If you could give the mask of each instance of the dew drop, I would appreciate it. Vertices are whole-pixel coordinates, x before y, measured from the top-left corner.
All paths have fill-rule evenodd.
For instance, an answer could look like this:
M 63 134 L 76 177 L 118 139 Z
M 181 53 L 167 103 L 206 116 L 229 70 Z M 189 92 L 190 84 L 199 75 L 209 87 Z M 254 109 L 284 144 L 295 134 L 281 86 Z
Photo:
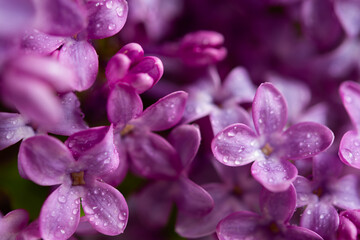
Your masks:
M 109 224 L 107 222 L 104 222 L 103 226 L 105 227 Z
M 307 213 L 309 215 L 311 215 L 312 211 L 311 213 L 311 210 L 307 210 L 306 214 Z
M 234 165 L 240 165 L 242 163 L 238 160 L 237 159 L 234 163 L 236 164 Z
M 117 15 L 120 17 L 122 17 L 124 12 L 124 9 L 122 7 L 118 7 L 116 10 Z
M 106 1 L 106 6 L 109 10 L 110 9 L 113 7 L 113 1 L 109 1 L 107 3 Z
M 119 214 L 119 220 L 124 221 L 126 218 L 126 213 L 125 212 L 121 214 Z
M 349 96 L 345 96 L 345 101 L 349 103 L 353 102 L 352 101 L 352 98 Z
M 116 25 L 114 24 L 109 24 L 108 29 L 111 31 L 115 29 Z
M 234 137 L 235 135 L 235 133 L 231 131 L 226 134 L 230 137 Z
M 60 203 L 65 203 L 66 201 L 66 197 L 64 196 L 60 196 L 59 195 L 58 200 Z
M 324 219 L 324 215 L 322 213 L 319 217 L 320 219 Z
M 54 211 L 52 211 L 51 214 L 52 217 L 55 217 L 56 216 L 56 212 Z
M 100 28 L 101 26 L 100 22 L 99 24 L 98 22 L 96 25 L 96 28 Z
M 14 131 L 10 131 L 6 134 L 5 138 L 6 136 L 6 139 L 10 139 L 13 138 L 14 134 Z
M 59 231 L 63 234 L 65 234 L 66 233 L 64 229 L 62 229 Z
M 75 215 L 78 213 L 78 209 L 75 209 L 71 212 Z
M 99 192 L 96 188 L 93 192 L 95 195 L 99 193 Z

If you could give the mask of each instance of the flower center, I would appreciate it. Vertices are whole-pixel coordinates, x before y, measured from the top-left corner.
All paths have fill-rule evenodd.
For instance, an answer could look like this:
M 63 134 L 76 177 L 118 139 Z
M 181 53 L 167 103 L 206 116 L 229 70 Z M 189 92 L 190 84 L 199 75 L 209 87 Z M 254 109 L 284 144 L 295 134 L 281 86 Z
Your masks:
M 324 192 L 322 188 L 320 187 L 316 189 L 312 192 L 319 197 L 321 197 L 322 196 Z
M 261 150 L 266 156 L 269 156 L 273 151 L 273 149 L 267 142 Z
M 241 196 L 243 194 L 243 190 L 238 186 L 235 186 L 233 189 L 233 193 L 238 196 Z
M 121 131 L 120 133 L 122 137 L 123 136 L 124 136 L 131 132 L 134 128 L 134 126 L 132 125 L 127 124 Z
M 270 231 L 273 233 L 279 233 L 280 231 L 280 230 L 278 226 L 275 222 L 272 222 L 269 226 Z
M 73 186 L 84 185 L 85 185 L 84 176 L 84 171 L 79 171 L 81 172 L 77 172 L 71 173 L 72 183 Z

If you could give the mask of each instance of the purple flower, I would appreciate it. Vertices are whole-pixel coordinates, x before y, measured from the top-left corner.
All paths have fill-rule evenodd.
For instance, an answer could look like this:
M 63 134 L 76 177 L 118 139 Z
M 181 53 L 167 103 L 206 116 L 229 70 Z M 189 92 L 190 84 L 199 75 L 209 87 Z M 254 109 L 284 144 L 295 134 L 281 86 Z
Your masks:
M 325 239 L 332 239 L 334 236 L 339 224 L 339 217 L 337 212 L 337 208 L 344 209 L 356 209 L 360 208 L 360 202 L 359 197 L 360 193 L 358 187 L 360 183 L 360 180 L 358 176 L 351 174 L 346 175 L 340 178 L 342 167 L 341 161 L 336 156 L 332 156 L 328 154 L 321 154 L 315 157 L 313 163 L 313 180 L 311 181 L 301 176 L 298 176 L 294 183 L 297 193 L 297 207 L 306 207 L 301 217 L 301 226 L 305 227 L 316 232 Z
M 358 132 L 360 124 L 360 85 L 357 83 L 348 81 L 343 83 L 340 87 L 340 94 L 344 105 L 349 115 L 355 130 L 352 130 L 345 133 L 341 140 L 339 148 L 339 156 L 342 161 L 346 164 L 352 167 L 360 169 L 360 159 L 359 155 L 360 151 L 360 137 Z
M 285 100 L 279 91 L 270 83 L 263 83 L 257 90 L 252 106 L 252 114 L 256 133 L 249 127 L 243 124 L 233 124 L 223 130 L 216 135 L 212 142 L 212 150 L 217 160 L 226 165 L 231 166 L 239 166 L 254 162 L 251 169 L 252 176 L 266 188 L 271 191 L 277 192 L 286 190 L 297 175 L 297 168 L 287 160 L 302 159 L 312 157 L 328 148 L 333 142 L 334 136 L 330 129 L 317 123 L 307 122 L 295 124 L 284 131 L 287 120 L 287 108 Z
M 129 43 L 120 49 L 109 61 L 106 67 L 106 76 L 109 83 L 110 87 L 114 87 L 114 85 L 119 84 L 123 84 L 131 87 L 135 89 L 138 94 L 142 93 L 148 90 L 154 86 L 159 80 L 163 74 L 163 65 L 160 59 L 156 57 L 150 56 L 144 57 L 144 52 L 142 48 L 139 44 L 135 43 Z
M 250 119 L 247 112 L 237 104 L 241 103 L 251 102 L 255 93 L 255 89 L 246 70 L 240 67 L 235 67 L 228 75 L 222 84 L 219 76 L 215 69 L 211 68 L 206 79 L 202 79 L 187 88 L 189 95 L 183 118 L 183 122 L 191 122 L 206 116 L 209 115 L 211 124 L 214 134 L 215 134 L 227 126 L 234 123 L 240 123 L 250 124 Z
M 220 240 L 243 239 L 250 239 L 269 240 L 274 239 L 301 240 L 310 239 L 308 240 L 323 239 L 314 232 L 305 228 L 292 225 L 289 222 L 295 210 L 296 202 L 296 193 L 294 188 L 291 184 L 288 189 L 279 193 L 270 192 L 265 189 L 262 191 L 260 199 L 261 215 L 252 212 L 244 211 L 235 212 L 222 220 L 217 227 L 217 234 Z
M 340 213 L 340 221 L 338 230 L 337 235 L 337 240 L 356 240 L 358 235 L 358 230 L 360 227 L 360 210 L 348 210 Z
M 223 35 L 217 32 L 211 31 L 204 31 L 200 31 L 189 33 L 184 36 L 180 43 L 179 48 L 179 54 L 185 63 L 191 66 L 201 66 L 214 64 L 224 59 L 227 55 L 227 51 L 225 47 L 223 47 L 224 39 Z
M 67 239 L 75 232 L 80 220 L 80 202 L 84 210 L 85 216 L 96 230 L 107 235 L 117 235 L 123 232 L 127 223 L 128 215 L 128 208 L 125 199 L 119 191 L 102 181 L 99 177 L 117 168 L 119 164 L 119 159 L 113 141 L 113 127 L 98 127 L 79 132 L 70 136 L 64 144 L 55 138 L 45 135 L 40 135 L 27 139 L 21 144 L 19 154 L 19 167 L 26 177 L 40 185 L 61 185 L 53 191 L 44 203 L 40 214 L 39 221 L 41 236 L 46 239 Z
M 22 209 L 18 209 L 13 211 L 2 217 L 0 214 L 0 233 L 1 239 L 7 240 L 16 239 L 21 239 L 19 236 L 24 229 L 25 229 L 27 225 L 29 220 L 29 217 L 28 212 Z

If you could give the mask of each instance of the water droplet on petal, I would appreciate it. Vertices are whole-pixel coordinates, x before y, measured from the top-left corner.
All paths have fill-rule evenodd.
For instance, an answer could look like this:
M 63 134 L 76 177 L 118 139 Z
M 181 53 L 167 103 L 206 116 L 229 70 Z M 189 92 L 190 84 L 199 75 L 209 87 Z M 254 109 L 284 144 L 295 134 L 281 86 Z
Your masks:
M 108 29 L 111 31 L 115 29 L 116 25 L 114 24 L 109 24 Z
M 322 214 L 318 217 L 320 217 L 320 219 L 324 219 L 324 215 Z
M 227 133 L 228 137 L 234 137 L 235 135 L 235 133 L 231 131 L 230 131 Z
M 14 131 L 10 131 L 6 134 L 5 138 L 6 136 L 6 140 L 7 138 L 8 140 L 12 138 L 13 138 L 14 134 Z
M 345 96 L 345 101 L 349 103 L 353 102 L 352 101 L 352 98 L 349 96 Z
M 119 220 L 124 221 L 126 218 L 126 213 L 125 212 L 121 214 L 119 214 Z
M 66 233 L 64 229 L 62 229 L 59 231 L 63 234 L 65 234 Z
M 311 210 L 307 210 L 306 214 L 307 213 L 309 215 L 311 215 L 312 211 L 311 213 Z
M 117 15 L 120 17 L 122 17 L 124 12 L 124 9 L 122 7 L 118 7 L 116 10 Z
M 66 197 L 64 196 L 60 196 L 59 195 L 58 200 L 60 203 L 65 203 L 66 201 Z
M 75 215 L 78 213 L 78 209 L 75 209 L 71 212 Z
M 113 1 L 109 1 L 107 3 L 106 1 L 106 6 L 109 10 L 110 9 L 113 7 Z

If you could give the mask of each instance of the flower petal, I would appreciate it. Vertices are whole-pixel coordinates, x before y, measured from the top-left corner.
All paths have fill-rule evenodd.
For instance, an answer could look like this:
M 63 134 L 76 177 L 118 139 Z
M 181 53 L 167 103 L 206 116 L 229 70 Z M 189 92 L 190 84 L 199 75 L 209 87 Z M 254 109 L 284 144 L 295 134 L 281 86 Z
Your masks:
M 214 206 L 214 202 L 210 194 L 200 186 L 193 182 L 189 179 L 185 177 L 181 177 L 179 183 L 180 191 L 177 195 L 175 199 L 179 211 L 185 212 L 189 214 L 198 215 L 204 215 L 208 213 L 212 210 Z
M 285 236 L 286 240 L 323 240 L 323 238 L 321 236 L 314 232 L 306 228 L 296 226 L 292 225 L 290 225 L 286 227 Z
M 353 222 L 349 219 L 342 215 L 340 215 L 339 227 L 337 233 L 337 240 L 356 240 L 357 238 L 358 233 L 357 228 Z
M 59 52 L 58 58 L 60 62 L 67 66 L 71 69 L 73 69 L 77 76 L 77 80 L 75 83 L 75 91 L 83 91 L 89 89 L 93 84 L 95 82 L 98 71 L 98 56 L 95 49 L 90 43 L 86 41 L 82 41 L 68 40 L 62 47 Z
M 86 10 L 79 3 L 75 1 L 61 0 L 34 0 L 35 7 L 37 11 L 37 14 L 35 20 L 35 28 L 43 32 L 51 35 L 60 36 L 72 36 L 80 32 L 86 25 Z
M 344 1 L 338 1 L 334 2 L 335 12 L 341 23 L 348 36 L 357 36 L 360 31 L 360 5 L 358 1 L 350 0 L 346 0 Z
M 325 152 L 320 154 L 313 158 L 313 179 L 318 182 L 320 182 L 323 180 L 327 181 L 331 178 L 336 178 L 340 177 L 341 174 L 344 166 L 337 156 L 336 155 Z
M 335 208 L 331 205 L 327 203 L 321 202 L 316 203 L 308 205 L 303 214 L 301 218 L 300 225 L 313 231 L 317 233 L 325 239 L 331 239 L 336 232 L 339 224 L 339 217 L 337 212 Z
M 245 165 L 256 160 L 264 160 L 264 156 L 259 148 L 259 143 L 257 140 L 258 136 L 247 126 L 243 124 L 233 124 L 224 129 L 217 134 L 212 141 L 211 148 L 212 146 L 212 151 L 218 161 L 228 166 L 240 166 Z
M 57 49 L 64 43 L 65 39 L 64 37 L 60 37 L 46 34 L 35 29 L 30 29 L 26 31 L 22 39 L 21 45 L 25 52 L 31 53 L 35 53 L 43 55 L 49 55 L 55 51 Z
M 172 196 L 172 192 L 173 186 L 171 182 L 163 181 L 157 181 L 148 185 L 137 194 L 135 196 L 135 201 L 136 213 L 139 217 L 139 220 L 144 223 L 145 226 L 153 228 L 160 228 L 165 227 L 168 222 L 173 205 Z
M 231 213 L 240 210 L 244 208 L 236 198 L 230 195 L 227 187 L 221 184 L 208 184 L 202 187 L 211 195 L 213 199 L 215 204 L 213 210 L 209 214 L 205 215 L 196 215 L 184 213 L 180 211 L 178 212 L 175 231 L 183 237 L 190 238 L 198 238 L 206 236 L 215 233 L 217 224 L 219 223 L 219 221 Z
M 200 132 L 199 128 L 194 125 L 180 125 L 172 130 L 168 137 L 170 144 L 175 148 L 179 155 L 184 169 L 188 167 L 193 160 L 199 148 L 201 139 Z
M 282 192 L 271 192 L 265 189 L 261 192 L 260 199 L 260 205 L 262 214 L 267 217 L 276 221 L 284 223 L 289 221 L 293 214 L 296 208 L 296 192 L 294 186 L 290 185 L 288 189 Z
M 359 169 L 360 167 L 360 137 L 357 132 L 353 131 L 347 131 L 349 132 L 345 133 L 341 140 L 339 148 L 339 156 L 342 162 L 352 167 L 357 168 Z
M 28 126 L 26 126 L 27 122 L 20 114 L 14 113 L 10 113 L 0 112 L 0 150 L 1 150 L 15 143 L 24 138 L 26 138 L 34 135 L 34 132 L 32 128 Z
M 357 83 L 349 81 L 347 81 L 342 83 L 339 89 L 340 94 L 343 104 L 349 115 L 352 121 L 353 124 L 357 129 L 359 125 L 360 127 L 360 85 Z
M 323 125 L 317 123 L 309 122 L 305 122 L 303 123 L 299 123 L 294 125 L 289 128 L 283 133 L 284 141 L 281 147 L 282 151 L 282 156 L 287 159 L 300 159 L 312 157 L 321 152 L 327 149 L 332 143 L 334 139 L 334 135 L 330 129 Z
M 131 122 L 131 123 L 136 125 L 145 127 L 153 131 L 160 131 L 168 129 L 177 124 L 183 115 L 187 98 L 187 93 L 182 91 L 178 91 L 170 94 L 160 99 L 155 103 L 147 108 L 138 118 Z
M 287 105 L 283 96 L 271 83 L 264 83 L 259 86 L 256 92 L 253 102 L 252 107 L 252 114 L 254 122 L 255 127 L 258 134 L 270 135 L 271 133 L 278 132 L 282 131 L 285 126 L 287 122 Z
M 120 234 L 123 232 L 127 224 L 129 211 L 126 201 L 122 194 L 115 188 L 105 183 L 101 182 L 95 181 L 92 187 L 89 187 L 87 194 L 83 198 L 82 205 L 84 209 L 85 214 L 88 218 L 90 223 L 95 229 L 101 233 L 112 236 Z
M 86 1 L 86 7 L 87 9 L 89 22 L 87 28 L 88 38 L 93 39 L 100 39 L 109 37 L 114 35 L 118 33 L 123 27 L 126 21 L 128 13 L 128 4 L 126 0 L 111 0 L 107 1 L 91 0 Z
M 312 182 L 311 182 L 306 178 L 302 176 L 297 176 L 296 180 L 293 183 L 294 186 L 296 190 L 297 196 L 296 208 L 302 207 L 315 202 L 319 199 L 318 198 L 315 194 L 312 193 L 313 189 Z
M 116 148 L 113 141 L 113 129 L 112 125 L 109 127 L 97 127 L 88 129 L 74 134 L 69 137 L 65 143 L 71 151 L 76 160 L 77 158 L 79 163 L 86 167 L 88 173 L 97 176 L 101 176 L 101 175 L 114 170 L 118 167 L 119 163 L 119 157 L 117 153 Z
M 333 199 L 333 204 L 338 207 L 344 209 L 360 209 L 360 200 L 359 198 L 360 194 L 360 190 L 359 188 L 360 184 L 360 180 L 358 176 L 353 174 L 349 174 L 337 180 L 335 184 L 331 184 L 331 188 Z
M 156 134 L 149 132 L 141 132 L 135 135 L 126 137 L 125 144 L 126 144 L 128 153 L 131 159 L 132 166 L 137 174 L 139 174 L 142 176 L 152 178 L 158 178 L 162 179 L 167 178 L 172 178 L 178 175 L 181 170 L 181 165 L 179 157 L 174 147 L 169 144 L 165 139 Z
M 261 220 L 260 216 L 254 213 L 245 211 L 240 211 L 232 214 L 228 216 L 221 221 L 219 223 L 217 227 L 217 235 L 219 238 L 221 240 L 240 239 L 255 238 L 260 235 L 258 226 Z
M 269 159 L 256 161 L 252 164 L 251 170 L 252 176 L 266 188 L 270 191 L 275 192 L 279 192 L 284 191 L 289 188 L 296 177 L 298 172 L 296 167 L 291 163 L 287 161 L 280 160 L 271 158 L 267 158 Z
M 75 94 L 71 92 L 59 96 L 60 97 L 64 115 L 62 117 L 61 124 L 56 124 L 44 130 L 46 131 L 55 134 L 68 136 L 77 132 L 88 128 L 87 124 L 83 120 L 84 115 L 81 111 L 80 106 L 80 102 Z
M 231 105 L 233 106 L 228 106 L 224 108 L 215 108 L 215 106 L 210 114 L 210 120 L 214 135 L 218 133 L 226 127 L 232 124 L 238 123 L 242 123 L 248 126 L 251 126 L 249 113 L 242 108 L 236 105 Z
M 27 211 L 23 209 L 17 209 L 10 212 L 1 218 L 0 219 L 0 233 L 3 239 L 13 239 L 11 235 L 14 234 L 16 235 L 18 233 L 26 227 L 28 223 L 29 219 L 29 215 Z
M 123 85 L 119 85 L 112 89 L 109 95 L 107 105 L 107 110 L 108 118 L 110 122 L 118 124 L 124 126 L 132 119 L 141 113 L 143 109 L 143 105 L 140 96 L 130 87 Z
M 63 182 L 63 177 L 66 173 L 66 170 L 75 162 L 70 152 L 62 142 L 53 137 L 45 135 L 37 135 L 23 141 L 20 147 L 18 159 L 22 169 L 27 177 L 31 180 L 40 185 L 55 185 Z
M 255 91 L 256 91 L 255 87 L 251 80 L 249 75 L 245 68 L 240 67 L 236 67 L 228 74 L 224 81 L 222 88 L 222 94 L 233 101 L 237 103 L 252 102 L 253 99 L 255 95 Z
M 49 196 L 44 203 L 41 210 L 39 218 L 39 222 L 40 230 L 42 238 L 52 240 L 65 240 L 71 237 L 75 232 L 80 220 L 80 197 L 82 189 L 77 187 L 73 187 L 61 185 L 53 192 Z

